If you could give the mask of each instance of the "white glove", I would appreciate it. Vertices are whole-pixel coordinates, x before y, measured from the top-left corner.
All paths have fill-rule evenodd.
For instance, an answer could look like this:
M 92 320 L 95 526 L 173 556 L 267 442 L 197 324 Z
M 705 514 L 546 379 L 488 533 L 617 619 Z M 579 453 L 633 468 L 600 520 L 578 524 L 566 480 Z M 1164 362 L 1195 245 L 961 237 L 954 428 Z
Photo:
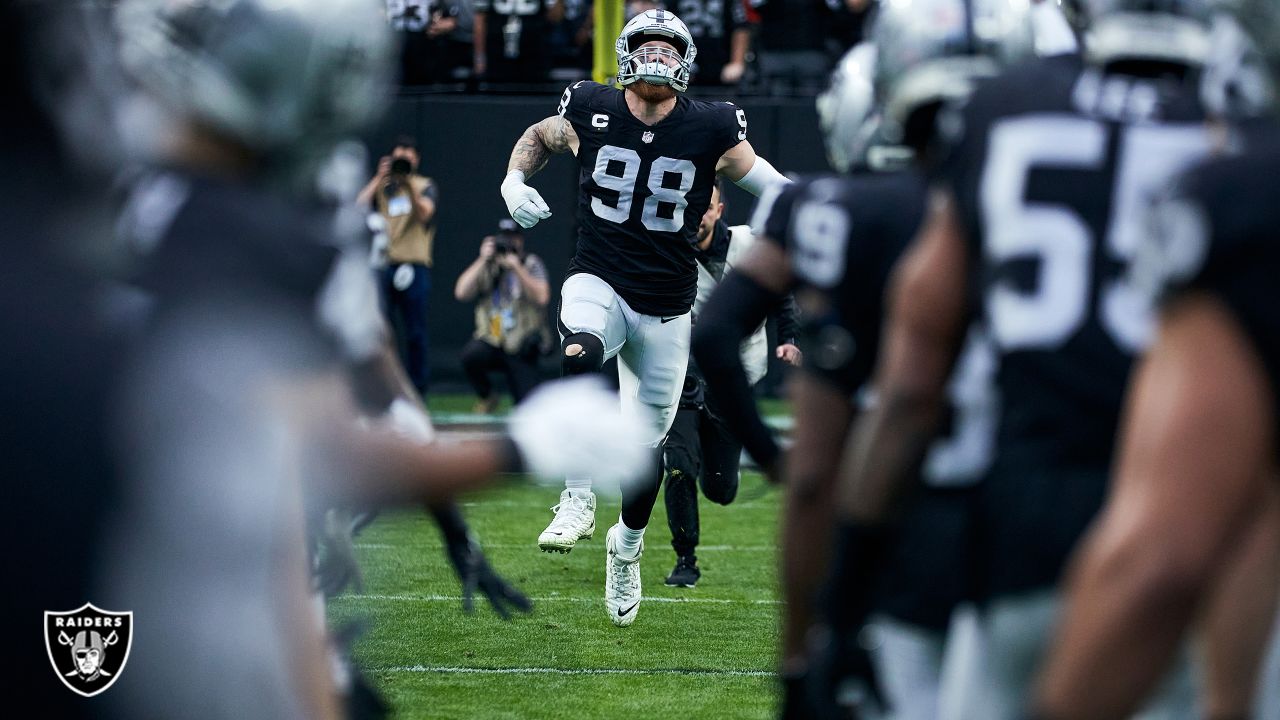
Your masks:
M 501 193 L 506 203 L 510 216 L 523 228 L 531 228 L 540 221 L 551 216 L 551 212 L 548 206 L 538 192 L 524 182 L 524 173 L 518 170 L 512 170 L 504 179 L 501 185 Z
M 435 440 L 435 431 L 429 416 L 423 407 L 402 397 L 397 397 L 392 403 L 387 411 L 386 418 L 392 430 L 420 444 L 427 444 Z
M 654 471 L 655 450 L 647 444 L 653 433 L 653 421 L 646 408 L 623 415 L 619 398 L 599 376 L 585 376 L 545 383 L 521 403 L 509 417 L 508 429 L 530 473 L 552 482 L 562 482 L 565 476 L 590 476 L 595 487 L 605 490 L 616 488 L 641 480 Z

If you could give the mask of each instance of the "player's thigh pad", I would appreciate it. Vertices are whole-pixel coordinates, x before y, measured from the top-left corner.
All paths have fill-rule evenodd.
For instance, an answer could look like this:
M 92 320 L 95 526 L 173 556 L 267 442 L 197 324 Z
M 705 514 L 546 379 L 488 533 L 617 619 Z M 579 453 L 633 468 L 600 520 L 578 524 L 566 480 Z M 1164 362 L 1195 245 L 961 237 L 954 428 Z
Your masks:
M 562 341 L 566 335 L 577 333 L 589 333 L 601 339 L 604 347 L 604 356 L 606 360 L 617 354 L 627 339 L 627 325 L 622 302 L 614 289 L 598 277 L 585 273 L 577 273 L 566 279 L 562 286 L 559 328 Z
M 628 341 L 619 355 L 619 370 L 620 392 L 624 408 L 630 403 L 646 406 L 656 415 L 655 434 L 651 441 L 655 446 L 660 443 L 672 424 L 681 394 L 688 361 L 691 326 L 691 313 L 687 313 L 664 322 L 656 316 L 639 316 Z

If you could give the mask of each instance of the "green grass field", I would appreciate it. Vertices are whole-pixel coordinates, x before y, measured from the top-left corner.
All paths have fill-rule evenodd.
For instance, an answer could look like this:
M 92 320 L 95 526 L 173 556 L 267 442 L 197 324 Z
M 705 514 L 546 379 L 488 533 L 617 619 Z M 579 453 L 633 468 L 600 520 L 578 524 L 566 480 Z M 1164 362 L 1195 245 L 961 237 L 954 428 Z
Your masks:
M 372 626 L 356 648 L 358 657 L 399 718 L 691 718 L 768 718 L 774 713 L 779 604 L 775 573 L 778 490 L 766 487 L 758 474 L 745 472 L 738 502 L 726 508 L 702 500 L 701 580 L 695 589 L 667 588 L 662 581 L 674 563 L 661 498 L 648 531 L 642 569 L 645 600 L 633 627 L 616 628 L 604 610 L 604 533 L 618 516 L 619 499 L 599 497 L 596 535 L 566 556 L 539 552 L 535 537 L 550 519 L 559 489 L 513 482 L 465 500 L 464 510 L 495 568 L 534 598 L 534 613 L 503 623 L 480 598 L 474 616 L 462 613 L 458 584 L 444 554 L 437 529 L 421 511 L 384 515 L 360 535 L 356 542 L 366 573 L 366 595 L 336 597 L 329 607 L 334 622 L 366 617 Z

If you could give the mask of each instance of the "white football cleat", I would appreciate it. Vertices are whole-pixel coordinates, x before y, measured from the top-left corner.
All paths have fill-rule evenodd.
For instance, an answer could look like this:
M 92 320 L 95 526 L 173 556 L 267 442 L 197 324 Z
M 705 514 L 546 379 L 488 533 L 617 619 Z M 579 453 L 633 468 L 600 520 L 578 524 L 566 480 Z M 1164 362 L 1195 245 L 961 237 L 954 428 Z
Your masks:
M 616 547 L 618 543 L 617 536 L 620 531 L 620 524 L 614 524 L 607 533 L 606 538 L 607 555 L 605 592 L 606 608 L 610 618 L 615 625 L 624 627 L 630 625 L 635 621 L 641 599 L 641 580 L 639 560 L 643 552 L 643 540 L 635 558 L 628 561 L 618 556 Z
M 580 539 L 589 539 L 593 537 L 595 529 L 595 515 L 596 501 L 594 493 L 588 490 L 574 490 L 566 489 L 561 493 L 559 504 L 551 508 L 555 515 L 549 526 L 539 535 L 538 544 L 543 552 L 569 553 Z

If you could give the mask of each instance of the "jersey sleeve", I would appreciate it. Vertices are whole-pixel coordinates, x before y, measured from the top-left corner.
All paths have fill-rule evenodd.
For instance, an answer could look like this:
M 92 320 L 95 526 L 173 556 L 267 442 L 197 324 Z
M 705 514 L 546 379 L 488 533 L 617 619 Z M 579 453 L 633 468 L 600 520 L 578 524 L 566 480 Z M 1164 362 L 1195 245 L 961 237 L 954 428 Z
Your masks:
M 1191 293 L 1208 293 L 1222 302 L 1249 338 L 1272 379 L 1280 378 L 1280 310 L 1275 301 L 1276 276 L 1280 276 L 1280 248 L 1273 239 L 1278 213 L 1274 211 L 1270 184 L 1256 181 L 1277 163 L 1261 164 L 1245 159 L 1212 162 L 1183 176 L 1152 208 L 1150 227 L 1134 261 L 1135 285 L 1150 295 L 1159 308 Z M 1280 395 L 1272 398 L 1280 414 Z
M 1147 220 L 1147 229 L 1135 254 L 1131 267 L 1133 283 L 1153 304 L 1162 305 L 1193 288 L 1213 285 L 1217 262 L 1210 263 L 1208 258 L 1212 231 L 1201 179 L 1194 171 L 1179 179 L 1154 202 Z
M 557 114 L 569 121 L 579 133 L 585 132 L 584 128 L 588 127 L 592 113 L 592 99 L 604 86 L 592 81 L 581 80 L 565 88 L 557 107 Z
M 715 140 L 722 153 L 734 147 L 747 139 L 747 132 L 748 124 L 745 110 L 730 102 L 717 103 L 715 114 Z
M 752 231 L 766 241 L 774 243 L 786 252 L 791 243 L 789 236 L 793 206 L 807 185 L 801 182 L 782 185 L 773 185 L 767 188 L 758 200 L 750 222 Z

